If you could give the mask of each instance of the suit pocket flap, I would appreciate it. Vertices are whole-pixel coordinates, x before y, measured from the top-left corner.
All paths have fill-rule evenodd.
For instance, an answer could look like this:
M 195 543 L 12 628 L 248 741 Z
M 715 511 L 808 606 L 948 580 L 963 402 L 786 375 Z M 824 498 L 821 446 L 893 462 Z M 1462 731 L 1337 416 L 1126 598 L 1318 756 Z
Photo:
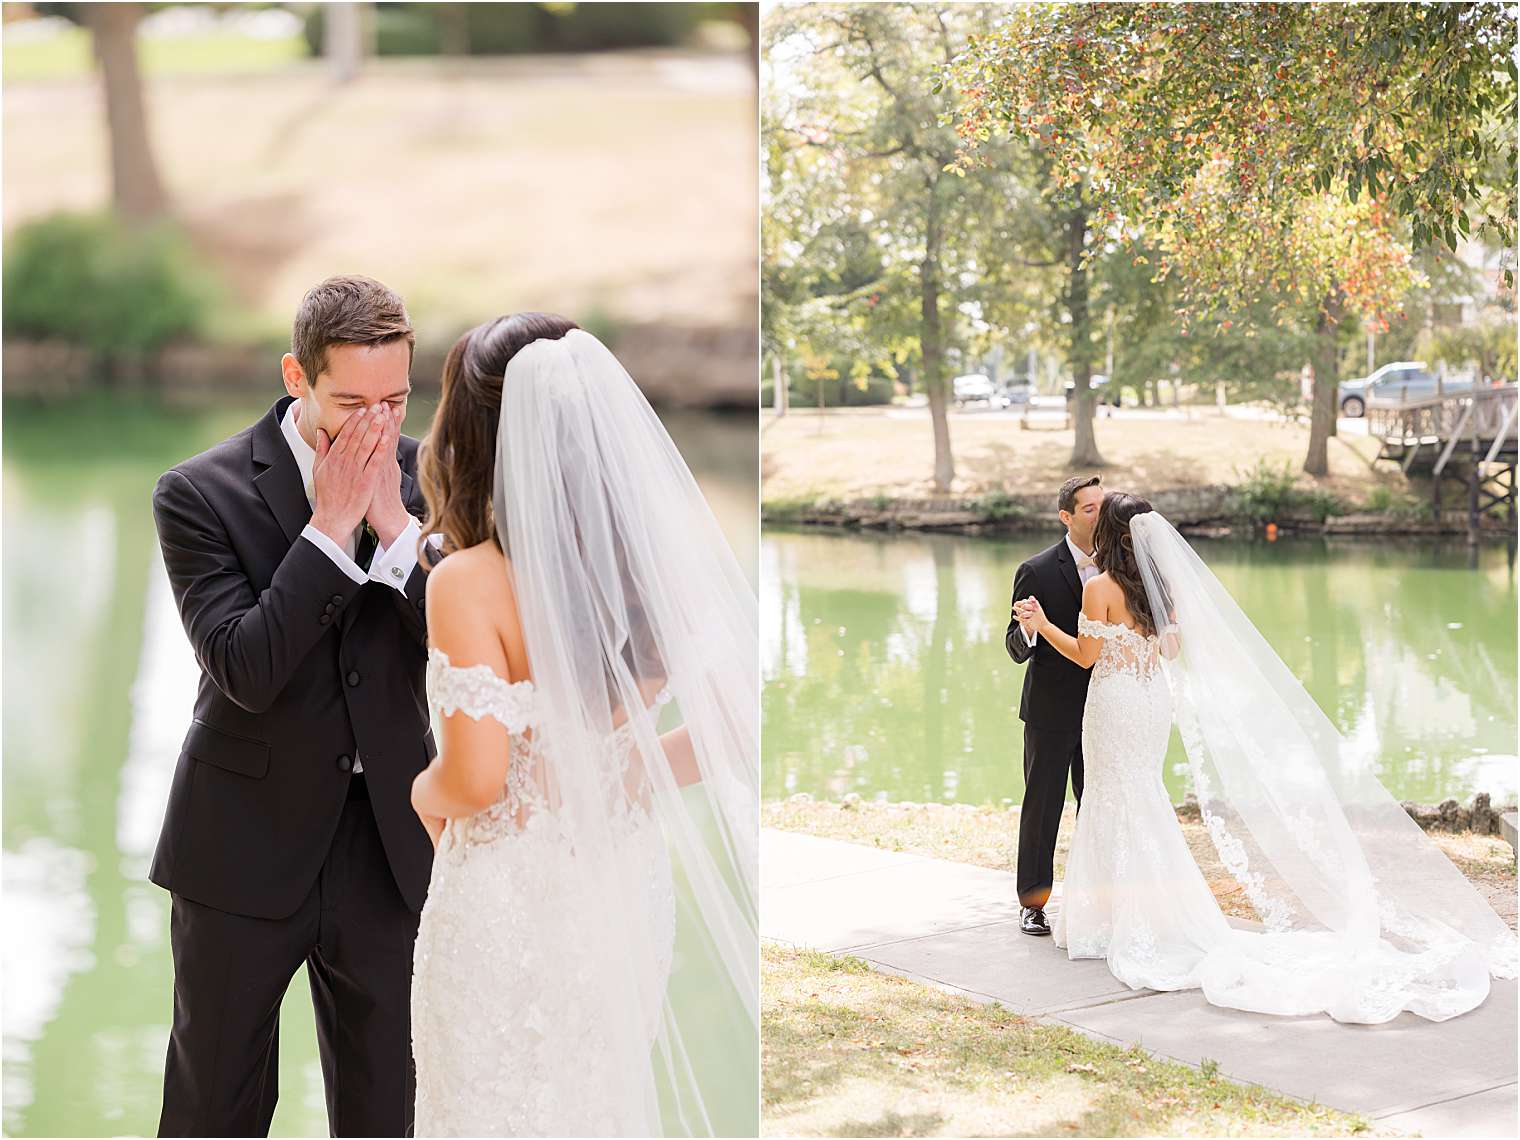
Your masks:
M 236 773 L 251 777 L 262 777 L 267 773 L 270 757 L 270 747 L 268 743 L 234 735 L 211 726 L 198 719 L 193 721 L 182 746 L 184 751 L 196 759 Z

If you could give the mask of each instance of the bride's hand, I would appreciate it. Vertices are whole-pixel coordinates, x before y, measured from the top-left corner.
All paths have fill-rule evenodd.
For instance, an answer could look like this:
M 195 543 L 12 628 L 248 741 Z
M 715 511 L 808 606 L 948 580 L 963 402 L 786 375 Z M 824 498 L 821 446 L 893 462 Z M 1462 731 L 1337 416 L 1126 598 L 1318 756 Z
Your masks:
M 1038 600 L 1032 596 L 1021 601 L 1022 609 L 1020 613 L 1021 620 L 1036 632 L 1042 631 L 1046 621 L 1046 616 Z

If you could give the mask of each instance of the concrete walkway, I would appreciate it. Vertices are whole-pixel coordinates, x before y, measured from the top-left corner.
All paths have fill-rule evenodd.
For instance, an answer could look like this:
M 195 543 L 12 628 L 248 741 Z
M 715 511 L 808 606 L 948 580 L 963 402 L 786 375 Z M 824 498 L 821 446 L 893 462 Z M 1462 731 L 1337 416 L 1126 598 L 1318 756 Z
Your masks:
M 1373 1118 L 1386 1127 L 1433 1136 L 1515 1136 L 1517 1132 L 1516 1050 L 1517 982 L 1495 980 L 1490 998 L 1475 1011 L 1439 1024 L 1406 1014 L 1382 1026 L 1343 1025 L 1326 1017 L 1278 1018 L 1209 1006 L 1198 992 L 1133 991 L 1110 975 L 1103 961 L 1069 960 L 1050 939 L 1021 935 L 1013 874 L 772 829 L 762 830 L 761 933 L 767 939 L 824 951 L 850 953 L 883 970 L 1037 1018 L 1071 1026 L 1089 1035 L 1195 1066 L 1208 1057 L 1230 1079 Z M 1051 909 L 1059 906 L 1059 883 Z

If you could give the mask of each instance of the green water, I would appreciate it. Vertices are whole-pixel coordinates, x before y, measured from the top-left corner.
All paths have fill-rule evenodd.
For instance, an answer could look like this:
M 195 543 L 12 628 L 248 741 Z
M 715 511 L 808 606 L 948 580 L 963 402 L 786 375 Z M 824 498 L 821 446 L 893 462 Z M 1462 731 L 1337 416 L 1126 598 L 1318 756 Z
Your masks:
M 4 1133 L 11 1135 L 84 1136 L 156 1133 L 171 1008 L 168 894 L 145 880 L 181 738 L 189 722 L 197 673 L 164 576 L 151 517 L 150 492 L 159 472 L 255 420 L 279 393 L 264 404 L 201 415 L 173 414 L 117 400 L 39 410 L 7 400 L 4 409 L 4 807 Z M 742 565 L 753 570 L 757 553 L 755 427 L 751 418 L 680 414 L 666 420 L 715 510 Z M 271 1135 L 328 1134 L 307 981 L 298 972 L 281 1010 L 280 1097 Z M 414 400 L 406 431 L 424 432 L 433 408 Z
M 761 539 L 763 793 L 769 800 L 802 791 L 824 799 L 855 792 L 868 799 L 981 803 L 1022 800 L 1022 724 L 1017 715 L 1024 666 L 1013 664 L 1004 647 L 1013 574 L 1020 561 L 1051 543 L 1051 537 L 1004 540 L 955 536 L 810 532 L 766 528 Z M 1516 788 L 1516 574 L 1512 548 L 1483 548 L 1471 569 L 1466 547 L 1356 542 L 1198 540 L 1194 546 L 1357 752 L 1373 757 L 1379 776 L 1397 797 L 1430 802 L 1483 790 L 1512 797 Z M 1177 801 L 1188 788 L 1185 754 L 1174 728 L 1164 778 Z

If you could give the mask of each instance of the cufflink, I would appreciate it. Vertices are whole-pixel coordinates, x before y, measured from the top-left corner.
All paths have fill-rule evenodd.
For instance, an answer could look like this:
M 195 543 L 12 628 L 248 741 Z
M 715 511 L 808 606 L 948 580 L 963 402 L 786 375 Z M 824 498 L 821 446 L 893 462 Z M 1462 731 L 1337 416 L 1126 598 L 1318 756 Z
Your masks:
M 390 570 L 392 576 L 397 579 L 401 579 L 403 576 L 403 570 L 398 566 L 392 566 Z

